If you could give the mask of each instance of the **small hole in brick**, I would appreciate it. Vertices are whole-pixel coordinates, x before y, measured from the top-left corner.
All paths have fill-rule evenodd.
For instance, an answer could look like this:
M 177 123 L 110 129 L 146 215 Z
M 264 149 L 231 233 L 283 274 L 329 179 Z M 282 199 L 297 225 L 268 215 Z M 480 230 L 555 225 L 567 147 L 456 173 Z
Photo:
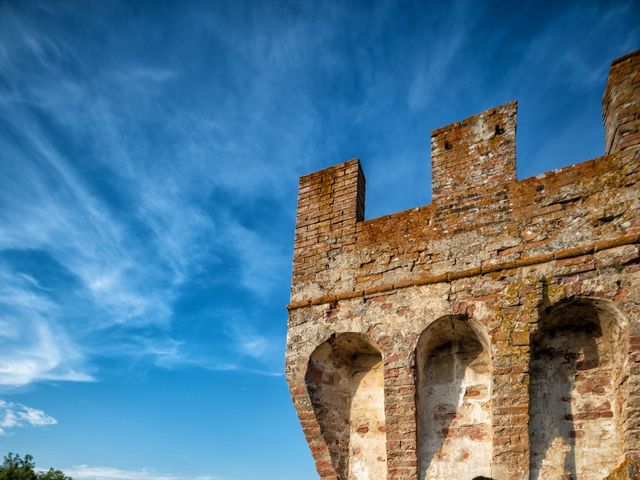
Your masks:
M 450 142 L 446 141 L 445 140 L 444 147 L 447 151 L 448 150 L 452 149 L 452 144 Z
M 612 221 L 617 218 L 618 215 L 605 215 L 597 219 L 599 223 L 608 223 Z
M 504 133 L 504 129 L 499 125 L 496 125 L 495 130 L 495 135 L 500 135 Z

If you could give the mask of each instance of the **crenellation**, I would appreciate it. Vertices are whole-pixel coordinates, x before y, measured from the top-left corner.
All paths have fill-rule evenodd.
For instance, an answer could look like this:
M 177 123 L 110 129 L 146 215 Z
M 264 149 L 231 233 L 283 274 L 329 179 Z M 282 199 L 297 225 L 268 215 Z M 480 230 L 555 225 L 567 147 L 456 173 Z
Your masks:
M 623 151 L 640 143 L 640 99 L 637 94 L 640 89 L 640 49 L 612 62 L 606 89 L 603 99 L 603 119 L 605 127 L 605 152 Z
M 518 181 L 515 172 L 516 102 L 509 103 L 432 132 L 433 203 L 371 220 L 364 220 L 364 175 L 357 158 L 300 178 L 287 349 L 287 379 L 302 426 L 322 480 L 417 480 L 486 477 L 496 480 L 541 480 L 557 478 L 595 480 L 621 474 L 638 464 L 640 449 L 640 140 L 636 137 L 640 111 L 640 51 L 613 62 L 603 102 L 606 154 L 598 158 Z
M 503 193 L 505 185 L 516 179 L 515 148 L 517 102 L 512 102 L 434 131 L 431 138 L 432 178 L 433 202 L 443 210 L 448 211 L 470 210 L 481 206 L 482 199 L 491 196 L 496 197 Z

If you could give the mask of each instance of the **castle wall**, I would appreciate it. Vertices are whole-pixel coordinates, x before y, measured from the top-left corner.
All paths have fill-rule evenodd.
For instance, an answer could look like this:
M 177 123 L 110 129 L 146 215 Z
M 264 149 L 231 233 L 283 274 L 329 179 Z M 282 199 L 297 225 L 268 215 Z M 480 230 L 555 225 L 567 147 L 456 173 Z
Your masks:
M 472 479 L 476 474 L 502 479 L 574 478 L 599 480 L 624 461 L 640 454 L 640 147 L 635 134 L 640 115 L 639 90 L 640 52 L 613 62 L 603 103 L 607 155 L 520 181 L 515 178 L 516 103 L 506 104 L 432 133 L 433 204 L 364 221 L 364 175 L 357 159 L 300 178 L 286 367 L 292 397 L 321 479 L 386 478 L 379 473 L 356 477 L 349 464 L 385 465 L 387 479 Z M 325 365 L 339 365 L 340 349 L 331 346 L 343 333 L 357 334 L 380 355 L 382 369 L 366 373 L 383 397 L 373 402 L 385 410 L 374 421 L 384 421 L 386 452 L 379 454 L 381 437 L 358 436 L 354 413 L 347 406 L 356 396 L 351 379 L 342 387 L 317 387 L 316 349 L 325 349 Z M 372 462 L 368 450 L 385 461 Z M 345 379 L 353 377 L 342 366 Z

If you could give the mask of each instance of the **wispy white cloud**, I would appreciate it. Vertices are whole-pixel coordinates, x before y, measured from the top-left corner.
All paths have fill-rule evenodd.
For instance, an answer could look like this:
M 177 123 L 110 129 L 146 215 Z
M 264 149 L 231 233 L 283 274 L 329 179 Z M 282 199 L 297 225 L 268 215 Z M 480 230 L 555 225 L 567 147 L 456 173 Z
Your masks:
M 224 241 L 228 248 L 236 253 L 240 266 L 240 282 L 248 290 L 264 298 L 279 284 L 283 282 L 283 273 L 288 272 L 290 260 L 289 255 L 285 255 L 281 249 L 256 232 L 244 226 L 235 220 L 225 216 L 224 225 Z
M 633 6 L 631 2 L 625 3 L 620 2 L 609 4 L 576 4 L 557 15 L 551 16 L 533 36 L 522 53 L 521 60 L 505 79 L 505 88 L 513 88 L 512 84 L 523 83 L 534 96 L 545 92 L 548 86 L 545 82 L 540 82 L 537 73 L 549 79 L 557 79 L 571 87 L 589 91 L 599 87 L 609 68 L 608 62 L 603 62 L 596 56 L 591 53 L 602 45 L 603 39 L 607 37 L 620 19 L 632 14 Z M 622 53 L 634 49 L 638 32 L 636 28 L 636 32 L 617 32 L 620 37 L 616 43 Z M 576 30 L 582 32 L 579 44 L 573 40 Z M 587 44 L 591 48 L 583 48 Z
M 123 67 L 122 71 L 116 71 L 112 75 L 130 87 L 132 82 L 139 82 L 143 85 L 148 85 L 148 82 L 162 83 L 168 81 L 177 77 L 178 75 L 174 70 L 164 67 L 158 67 L 139 65 L 135 64 L 128 67 Z
M 271 360 L 278 351 L 282 349 L 282 345 L 273 338 L 258 333 L 252 329 L 248 322 L 243 325 L 233 325 L 229 334 L 232 341 L 233 348 L 241 355 L 252 358 L 259 361 L 266 362 Z
M 212 205 L 210 199 L 215 189 L 230 190 L 250 201 L 264 186 L 280 184 L 284 177 L 262 162 L 256 162 L 258 144 L 231 142 L 217 111 L 199 107 L 189 111 L 174 101 L 159 103 L 158 98 L 171 98 L 170 91 L 183 75 L 173 67 L 145 62 L 123 55 L 111 64 L 97 66 L 66 43 L 64 35 L 51 35 L 9 6 L 2 6 L 1 66 L 0 107 L 5 128 L 0 140 L 6 153 L 2 164 L 7 174 L 0 182 L 0 252 L 46 252 L 75 284 L 69 285 L 48 282 L 31 272 L 4 262 L 0 299 L 5 348 L 0 351 L 0 385 L 22 385 L 41 380 L 94 380 L 93 357 L 109 355 L 149 362 L 158 366 L 219 365 L 214 359 L 191 355 L 189 345 L 172 337 L 174 303 L 182 285 L 205 266 L 220 263 L 223 256 L 234 259 L 221 274 L 263 301 L 288 272 L 288 259 L 279 246 L 248 225 L 240 222 L 223 205 Z M 72 137 L 86 144 L 89 158 L 79 160 L 64 146 Z M 147 138 L 149 119 L 171 119 L 156 126 L 163 138 L 160 144 Z M 109 345 L 99 338 L 108 330 Z
M 0 385 L 24 385 L 38 380 L 63 381 L 92 381 L 92 375 L 84 369 L 84 358 L 81 350 L 70 337 L 67 332 L 56 320 L 60 312 L 57 304 L 42 293 L 42 287 L 31 288 L 34 282 L 29 276 L 21 275 L 14 276 L 0 262 L 0 285 L 4 286 L 0 293 L 0 371 Z
M 28 321 L 23 321 L 16 338 L 13 332 L 11 336 L 0 339 L 3 349 L 0 359 L 0 385 L 21 386 L 37 381 L 93 381 L 93 376 L 87 372 L 82 360 L 82 356 L 64 331 L 56 331 L 51 323 L 41 317 L 37 316 Z M 11 323 L 15 324 L 15 319 L 10 319 Z
M 31 426 L 39 427 L 57 424 L 57 420 L 47 414 L 43 411 L 22 404 L 0 400 L 0 435 L 6 435 L 13 429 Z
M 159 473 L 151 469 L 131 470 L 120 469 L 111 467 L 107 467 L 79 465 L 64 469 L 65 473 L 75 479 L 80 480 L 186 480 L 189 478 L 193 480 L 221 480 L 221 477 L 209 475 L 201 475 L 194 478 L 176 475 Z
M 246 312 L 239 309 L 220 309 L 215 312 L 215 317 L 222 327 L 221 333 L 227 338 L 230 358 L 235 358 L 238 365 L 243 365 L 242 359 L 251 360 L 252 367 L 242 367 L 249 372 L 267 376 L 282 376 L 284 369 L 282 363 L 283 359 L 284 339 L 266 332 L 258 327 L 257 322 L 248 317 Z
M 410 108 L 416 110 L 422 110 L 429 107 L 435 99 L 443 99 L 444 82 L 451 77 L 451 66 L 459 62 L 461 49 L 467 37 L 466 29 L 467 25 L 460 24 L 452 26 L 453 35 L 441 36 L 441 42 L 425 50 L 425 57 L 417 64 L 414 76 L 408 90 L 407 101 Z M 457 17 L 454 14 L 453 18 L 464 18 L 463 16 Z

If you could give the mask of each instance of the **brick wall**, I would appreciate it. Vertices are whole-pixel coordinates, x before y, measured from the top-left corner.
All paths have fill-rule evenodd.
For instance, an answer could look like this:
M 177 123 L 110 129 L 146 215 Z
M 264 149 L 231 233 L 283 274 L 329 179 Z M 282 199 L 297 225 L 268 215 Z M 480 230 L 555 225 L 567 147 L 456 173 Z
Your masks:
M 314 364 L 314 377 L 308 375 L 311 355 L 319 347 L 345 334 L 363 336 L 382 353 L 384 385 L 379 385 L 386 426 L 386 479 L 458 478 L 457 469 L 502 479 L 541 479 L 550 474 L 589 480 L 603 479 L 619 465 L 640 455 L 640 140 L 637 135 L 640 116 L 640 51 L 613 61 L 603 101 L 606 156 L 520 181 L 515 176 L 516 103 L 505 104 L 432 133 L 433 204 L 364 221 L 364 176 L 357 159 L 305 176 L 300 179 L 287 350 L 287 377 L 296 409 L 322 479 L 378 479 L 383 455 L 362 454 L 363 439 L 349 425 L 359 410 L 352 394 L 341 407 L 344 434 L 328 433 L 325 412 L 332 407 L 315 395 L 330 378 L 337 381 L 329 362 Z M 464 319 L 483 342 L 478 355 L 469 359 L 458 333 L 441 334 L 428 355 L 417 355 L 419 338 L 449 318 Z M 485 419 L 490 411 L 490 441 L 469 442 L 458 434 L 470 425 L 468 419 Z M 563 378 L 566 391 L 547 390 L 549 371 L 539 369 L 545 354 Z M 451 394 L 438 403 L 417 409 L 416 399 L 435 398 L 449 377 Z M 472 365 L 489 358 L 491 385 Z M 490 401 L 476 402 L 464 392 L 476 390 L 490 392 Z M 420 426 L 448 415 L 438 433 Z M 541 413 L 552 407 L 557 415 L 548 423 L 541 422 Z M 440 358 L 443 370 L 433 370 L 427 358 Z M 351 347 L 331 347 L 338 357 Z M 559 399 L 556 406 L 543 403 L 555 394 Z M 588 452 L 597 451 L 598 462 L 590 462 Z M 350 452 L 349 446 L 358 445 L 358 453 Z M 538 372 L 530 384 L 530 371 Z M 591 360 L 582 359 L 588 349 Z
M 605 152 L 620 151 L 636 146 L 640 143 L 640 97 L 637 93 L 640 89 L 640 56 L 637 51 L 615 60 L 612 64 L 603 101 L 603 118 L 605 126 Z

